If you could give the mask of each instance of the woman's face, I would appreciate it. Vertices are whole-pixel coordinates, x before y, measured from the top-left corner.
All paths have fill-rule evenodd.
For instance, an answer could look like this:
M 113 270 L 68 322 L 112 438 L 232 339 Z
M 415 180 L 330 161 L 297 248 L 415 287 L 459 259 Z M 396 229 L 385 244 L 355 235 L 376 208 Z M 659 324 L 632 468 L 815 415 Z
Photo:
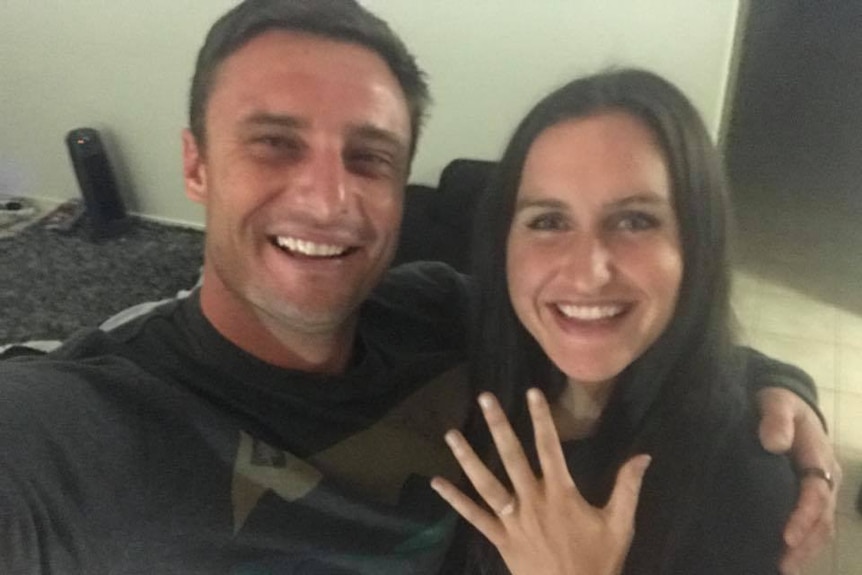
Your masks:
M 627 113 L 614 111 L 561 122 L 545 130 L 534 142 L 526 158 L 507 244 L 507 273 L 509 294 L 518 317 L 553 362 L 571 379 L 588 387 L 609 382 L 653 344 L 667 326 L 674 312 L 683 271 L 683 258 L 667 167 L 661 150 L 647 125 Z

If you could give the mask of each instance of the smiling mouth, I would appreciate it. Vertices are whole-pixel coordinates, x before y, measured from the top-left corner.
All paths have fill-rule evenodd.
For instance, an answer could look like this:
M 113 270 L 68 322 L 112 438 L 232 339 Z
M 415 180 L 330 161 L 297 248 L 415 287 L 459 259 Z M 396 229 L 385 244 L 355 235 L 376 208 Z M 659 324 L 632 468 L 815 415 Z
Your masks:
M 318 243 L 287 236 L 276 236 L 271 240 L 274 245 L 284 252 L 292 256 L 315 259 L 333 259 L 345 257 L 355 252 L 359 248 L 349 246 L 334 244 Z
M 558 304 L 554 307 L 566 318 L 585 322 L 595 322 L 614 319 L 622 315 L 628 311 L 631 306 L 618 304 L 608 305 L 582 305 Z

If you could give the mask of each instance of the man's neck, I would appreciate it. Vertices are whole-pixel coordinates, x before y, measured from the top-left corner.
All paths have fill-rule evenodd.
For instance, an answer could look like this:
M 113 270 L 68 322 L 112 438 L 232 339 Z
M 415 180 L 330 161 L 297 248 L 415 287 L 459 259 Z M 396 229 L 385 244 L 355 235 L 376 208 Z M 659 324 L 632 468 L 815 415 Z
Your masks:
M 202 286 L 200 300 L 203 315 L 221 335 L 246 352 L 263 361 L 280 368 L 323 374 L 340 374 L 345 372 L 350 362 L 354 347 L 356 321 L 352 321 L 335 332 L 317 333 L 300 333 L 282 326 L 274 319 L 235 298 L 220 297 L 216 289 L 208 289 L 206 280 Z

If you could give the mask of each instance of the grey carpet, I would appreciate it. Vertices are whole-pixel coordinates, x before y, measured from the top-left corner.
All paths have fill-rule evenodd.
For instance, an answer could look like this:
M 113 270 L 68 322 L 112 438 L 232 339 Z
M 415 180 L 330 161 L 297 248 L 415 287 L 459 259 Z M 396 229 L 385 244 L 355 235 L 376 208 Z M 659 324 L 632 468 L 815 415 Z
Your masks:
M 45 229 L 38 222 L 12 237 L 0 238 L 0 344 L 37 339 L 63 339 L 80 328 L 97 325 L 115 313 L 137 303 L 173 296 L 177 291 L 191 287 L 197 280 L 202 262 L 203 233 L 197 230 L 153 223 L 132 218 L 129 230 L 119 237 L 96 242 L 91 240 L 85 226 L 79 226 L 67 234 Z

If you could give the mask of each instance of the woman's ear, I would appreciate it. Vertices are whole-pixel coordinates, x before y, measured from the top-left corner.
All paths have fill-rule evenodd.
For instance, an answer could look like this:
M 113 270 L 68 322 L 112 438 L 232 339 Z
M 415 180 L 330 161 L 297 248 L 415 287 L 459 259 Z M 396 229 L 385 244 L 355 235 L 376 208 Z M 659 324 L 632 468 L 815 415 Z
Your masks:
M 195 137 L 190 130 L 186 128 L 182 133 L 183 174 L 186 194 L 191 200 L 201 204 L 205 204 L 207 199 L 207 187 L 206 168 L 202 152 Z

